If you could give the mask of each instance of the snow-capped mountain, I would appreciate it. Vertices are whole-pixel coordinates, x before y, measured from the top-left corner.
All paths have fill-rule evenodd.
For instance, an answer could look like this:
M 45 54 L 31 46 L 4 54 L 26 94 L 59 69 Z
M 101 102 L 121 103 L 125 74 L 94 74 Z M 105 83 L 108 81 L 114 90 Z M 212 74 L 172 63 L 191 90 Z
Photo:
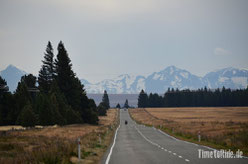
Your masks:
M 0 70 L 0 75 L 3 79 L 7 80 L 6 81 L 10 91 L 12 92 L 15 91 L 16 88 L 18 83 L 20 80 L 22 76 L 26 74 L 26 72 L 21 70 L 16 67 L 12 65 L 9 65 L 7 68 L 1 71 Z
M 116 93 L 139 93 L 142 88 L 147 92 L 164 93 L 168 88 L 189 89 L 197 89 L 202 88 L 206 86 L 211 89 L 221 88 L 224 86 L 227 88 L 235 89 L 244 88 L 248 87 L 248 70 L 237 69 L 233 68 L 226 68 L 206 74 L 203 78 L 192 74 L 186 70 L 180 69 L 174 66 L 170 66 L 162 70 L 151 74 L 146 77 L 142 76 L 131 76 L 126 74 L 118 76 L 116 79 L 107 79 L 95 84 L 92 84 L 87 81 L 87 83 L 82 82 L 85 86 L 87 93 L 103 93 L 105 89 L 109 93 L 115 94 Z
M 147 92 L 163 93 L 169 88 L 188 89 L 195 89 L 202 88 L 206 86 L 211 89 L 221 88 L 224 86 L 227 88 L 235 89 L 244 88 L 248 87 L 248 70 L 232 68 L 226 68 L 211 72 L 207 74 L 203 77 L 199 77 L 190 73 L 189 71 L 178 68 L 174 66 L 170 66 L 162 70 L 151 74 L 146 77 L 142 76 L 133 76 L 126 74 L 121 75 L 113 79 L 107 79 L 95 84 L 91 83 L 83 78 L 81 81 L 84 85 L 87 93 L 103 93 L 105 89 L 110 93 L 114 94 L 119 93 L 139 93 L 143 89 Z M 6 80 L 10 90 L 12 92 L 16 89 L 17 85 L 21 77 L 27 73 L 10 64 L 6 69 L 0 72 L 0 76 Z
M 207 84 L 205 85 L 209 88 L 220 88 L 224 86 L 227 88 L 234 88 L 232 89 L 241 88 L 246 88 L 248 84 L 248 71 L 246 70 L 237 69 L 230 67 L 229 68 L 221 69 L 214 72 L 211 72 L 205 75 L 204 78 L 204 79 Z
M 145 81 L 145 89 L 147 92 L 151 92 L 162 93 L 166 91 L 170 86 L 170 88 L 187 89 L 185 88 L 191 89 L 200 88 L 205 85 L 201 77 L 196 76 L 185 70 L 177 68 L 174 66 L 170 66 L 159 72 L 155 72 L 147 77 Z
M 86 80 L 82 79 L 81 81 L 85 86 L 87 92 L 90 93 L 103 93 L 104 90 L 107 90 L 109 94 L 110 93 L 137 93 L 142 89 L 145 87 L 145 81 L 144 83 L 145 77 L 141 76 L 132 76 L 125 74 L 123 74 L 114 79 L 110 79 L 104 80 L 100 82 L 95 84 L 91 84 Z M 86 83 L 83 82 L 87 81 L 86 82 Z

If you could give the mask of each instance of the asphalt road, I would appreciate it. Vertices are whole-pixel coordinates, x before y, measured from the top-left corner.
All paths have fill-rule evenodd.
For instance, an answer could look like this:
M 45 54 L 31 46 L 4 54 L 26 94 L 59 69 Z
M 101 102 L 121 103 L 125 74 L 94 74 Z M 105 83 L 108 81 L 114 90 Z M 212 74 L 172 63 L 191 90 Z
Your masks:
M 185 164 L 189 163 L 200 164 L 217 164 L 221 163 L 226 164 L 248 164 L 248 158 L 236 159 L 223 159 L 209 158 L 205 159 L 199 158 L 199 150 L 210 151 L 214 152 L 214 149 L 183 141 L 170 136 L 152 127 L 148 127 L 141 125 L 136 124 L 130 117 L 128 111 L 120 110 L 120 126 L 117 130 L 113 143 L 103 158 L 102 163 L 117 164 L 151 164 L 155 163 L 172 164 Z M 129 124 L 125 125 L 125 120 L 127 120 Z

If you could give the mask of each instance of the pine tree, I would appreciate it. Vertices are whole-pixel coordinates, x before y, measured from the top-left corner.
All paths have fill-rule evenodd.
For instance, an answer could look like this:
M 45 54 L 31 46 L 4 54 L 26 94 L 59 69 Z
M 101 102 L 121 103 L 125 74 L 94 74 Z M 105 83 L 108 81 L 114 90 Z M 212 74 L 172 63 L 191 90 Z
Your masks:
M 37 79 L 34 75 L 30 74 L 26 75 L 25 75 L 21 77 L 21 82 L 25 83 L 28 88 L 36 88 L 36 79 Z
M 38 116 L 39 124 L 46 126 L 49 125 L 54 125 L 55 123 L 54 119 L 53 118 L 53 114 L 54 114 L 51 102 L 49 101 L 49 97 L 45 94 L 44 93 L 40 93 L 37 98 L 36 103 L 36 108 L 35 110 Z
M 0 75 L 0 125 L 11 125 L 15 124 L 15 120 L 13 120 L 12 114 L 14 113 L 13 111 L 15 108 L 15 101 L 12 94 L 9 91 L 8 93 L 8 88 L 7 83 Z
M 53 118 L 52 119 L 54 124 L 57 124 L 62 125 L 66 124 L 66 118 L 63 118 L 62 114 L 60 112 L 59 107 L 59 103 L 57 98 L 56 93 L 52 93 L 50 96 L 51 107 L 52 113 Z
M 73 110 L 70 105 L 69 106 L 65 97 L 60 91 L 57 85 L 57 83 L 58 82 L 54 81 L 51 87 L 51 90 L 49 91 L 49 95 L 51 95 L 52 103 L 53 101 L 52 106 L 56 105 L 55 106 L 55 108 L 57 108 L 54 112 L 58 114 L 58 115 L 55 117 L 59 118 L 59 121 L 54 118 L 52 118 L 56 120 L 55 121 L 55 123 L 60 124 L 68 124 L 83 123 L 83 121 L 80 115 L 80 113 Z
M 47 94 L 50 89 L 51 85 L 54 79 L 54 57 L 53 48 L 49 40 L 46 50 L 45 54 L 44 52 L 44 57 L 43 64 L 39 72 L 38 82 L 39 84 L 39 88 Z
M 79 112 L 75 111 L 69 106 L 67 106 L 67 111 L 66 109 L 67 115 L 66 113 L 67 118 L 66 116 L 67 122 L 67 124 L 74 124 L 83 123 L 83 120 Z
M 148 103 L 148 97 L 146 93 L 145 93 L 143 89 L 142 89 L 139 95 L 138 100 L 138 107 L 141 108 L 147 107 Z
M 71 106 L 73 110 L 77 113 L 79 113 L 84 122 L 91 123 L 92 123 L 94 119 L 94 124 L 97 124 L 97 119 L 98 121 L 96 110 L 90 108 L 90 102 L 87 96 L 83 86 L 80 81 L 75 75 L 75 74 L 72 69 L 72 66 L 71 61 L 65 48 L 62 42 L 60 42 L 58 46 L 58 53 L 57 58 L 55 61 L 55 78 L 58 85 L 59 89 L 64 96 L 69 106 Z
M 107 110 L 105 105 L 102 101 L 97 108 L 98 112 L 98 115 L 101 116 L 106 116 L 106 112 L 107 114 L 106 110 Z
M 55 61 L 55 74 L 57 83 L 60 90 L 62 94 L 64 94 L 65 97 L 69 105 L 70 105 L 75 109 L 80 104 L 76 104 L 75 101 L 80 101 L 78 96 L 75 96 L 75 93 L 74 93 L 78 86 L 75 87 L 75 74 L 72 69 L 72 66 L 71 61 L 68 56 L 68 54 L 65 48 L 63 43 L 60 40 L 60 43 L 58 45 L 58 53 L 57 58 Z
M 25 75 L 21 77 L 21 82 L 25 84 L 27 88 L 27 90 L 29 93 L 31 100 L 30 100 L 33 104 L 35 100 L 35 98 L 36 96 L 39 91 L 36 86 L 36 81 L 37 83 L 36 79 L 37 79 L 34 75 L 30 74 L 26 75 Z
M 102 102 L 103 102 L 107 110 L 110 108 L 109 98 L 106 90 L 104 90 L 104 94 L 102 98 Z
M 0 75 L 0 99 L 1 97 L 4 93 L 4 92 L 8 91 L 7 83 Z
M 32 99 L 30 93 L 28 92 L 28 88 L 25 82 L 26 81 L 30 81 L 25 79 L 26 76 L 24 76 L 20 79 L 22 80 L 19 82 L 16 90 L 14 96 L 15 102 L 16 100 L 16 106 L 14 111 L 13 109 L 12 115 L 12 119 L 16 121 L 17 119 L 17 118 L 24 107 L 28 102 L 32 102 Z
M 55 105 L 60 115 L 62 116 L 63 120 L 62 119 L 61 123 L 57 123 L 59 124 L 67 124 L 68 110 L 72 108 L 68 107 L 69 106 L 65 97 L 60 91 L 59 89 L 56 81 L 53 81 L 52 85 L 51 86 L 51 90 L 50 88 L 49 94 L 52 98 L 53 96 L 52 101 L 57 105 Z
M 92 99 L 88 99 L 89 103 L 89 108 L 93 110 L 93 111 L 97 113 L 97 107 L 94 100 Z
M 28 102 L 27 105 L 25 105 L 21 112 L 19 116 L 18 115 L 17 123 L 23 126 L 24 127 L 34 127 L 37 122 L 37 120 L 36 116 L 33 111 L 31 103 Z
M 116 105 L 116 108 L 120 109 L 121 107 L 119 103 Z
M 126 98 L 126 100 L 124 104 L 124 108 L 129 108 L 128 100 Z

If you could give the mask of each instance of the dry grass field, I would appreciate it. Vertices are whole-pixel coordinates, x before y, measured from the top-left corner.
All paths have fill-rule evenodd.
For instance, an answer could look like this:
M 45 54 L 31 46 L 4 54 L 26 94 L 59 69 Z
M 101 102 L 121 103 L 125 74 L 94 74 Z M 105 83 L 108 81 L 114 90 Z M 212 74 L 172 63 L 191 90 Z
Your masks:
M 242 150 L 246 154 L 248 154 L 248 107 L 200 107 L 198 108 L 155 108 L 135 109 L 131 109 L 130 113 L 135 120 L 140 123 L 153 126 L 160 128 L 168 133 L 177 137 L 195 142 L 197 142 L 197 135 L 199 131 L 202 139 L 202 144 L 213 146 L 217 148 L 225 148 L 238 149 Z
M 77 138 L 81 138 L 81 156 L 83 159 L 83 163 L 98 163 L 111 141 L 115 129 L 118 123 L 118 111 L 115 109 L 109 109 L 107 115 L 99 117 L 100 121 L 98 126 L 85 124 L 81 125 L 53 126 L 40 129 L 18 130 L 0 131 L 0 163 L 30 163 L 28 162 L 37 163 L 77 163 Z M 10 127 L 1 127 L 0 129 L 5 129 Z M 101 137 L 101 143 L 99 142 L 100 140 Z

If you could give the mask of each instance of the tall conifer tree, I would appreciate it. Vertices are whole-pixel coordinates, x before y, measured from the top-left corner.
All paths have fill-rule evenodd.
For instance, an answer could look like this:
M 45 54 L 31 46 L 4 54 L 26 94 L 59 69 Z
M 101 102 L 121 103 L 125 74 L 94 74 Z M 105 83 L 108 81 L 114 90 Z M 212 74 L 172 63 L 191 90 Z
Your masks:
M 124 108 L 129 108 L 128 100 L 126 98 L 126 100 L 124 104 Z
M 55 74 L 57 83 L 60 90 L 65 96 L 70 106 L 71 104 L 73 108 L 75 108 L 75 104 L 72 102 L 77 101 L 74 99 L 73 101 L 74 95 L 73 93 L 75 89 L 75 75 L 72 69 L 72 66 L 71 61 L 65 48 L 63 43 L 60 40 L 60 42 L 58 45 L 58 51 L 57 58 L 55 61 Z
M 54 56 L 52 44 L 51 44 L 49 40 L 44 57 L 43 64 L 39 72 L 38 82 L 39 84 L 39 88 L 46 93 L 48 93 L 51 87 L 51 85 L 54 79 Z
M 148 96 L 144 91 L 143 89 L 142 89 L 139 95 L 138 100 L 138 107 L 141 108 L 147 107 L 148 103 Z
M 106 108 L 107 109 L 111 108 L 110 107 L 109 98 L 106 90 L 104 90 L 104 94 L 102 98 L 102 101 L 104 105 Z
M 59 89 L 61 92 L 65 97 L 67 101 L 68 105 L 70 105 L 75 112 L 80 114 L 81 117 L 85 122 L 90 123 L 96 124 L 98 121 L 97 115 L 96 113 L 90 106 L 89 100 L 84 89 L 84 87 L 76 76 L 72 69 L 72 66 L 71 61 L 65 48 L 63 43 L 61 41 L 58 45 L 58 53 L 57 58 L 55 61 L 55 78 L 58 85 Z

